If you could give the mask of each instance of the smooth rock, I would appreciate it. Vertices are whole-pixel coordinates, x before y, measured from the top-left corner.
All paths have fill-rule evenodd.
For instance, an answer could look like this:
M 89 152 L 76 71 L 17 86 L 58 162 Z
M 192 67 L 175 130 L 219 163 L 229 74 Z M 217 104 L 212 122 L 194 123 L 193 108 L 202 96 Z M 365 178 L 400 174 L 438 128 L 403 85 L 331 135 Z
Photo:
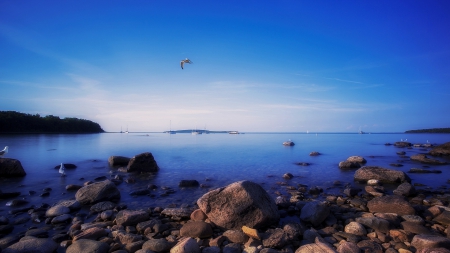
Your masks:
M 170 249 L 170 253 L 200 253 L 201 251 L 197 241 L 191 238 L 185 238 L 181 240 L 174 246 L 174 247 Z
M 122 156 L 111 156 L 108 158 L 108 162 L 109 166 L 113 167 L 114 166 L 125 166 L 129 164 L 130 158 Z
M 29 236 L 25 239 L 26 238 L 22 238 L 18 243 L 13 244 L 1 252 L 4 253 L 26 253 L 30 252 L 37 253 L 52 253 L 57 250 L 58 245 L 57 243 L 50 239 L 46 238 L 38 238 Z
M 7 158 L 0 158 L 0 177 L 24 177 L 26 174 L 25 170 L 24 170 L 20 161 L 15 159 Z
M 131 158 L 127 166 L 127 172 L 156 172 L 160 169 L 159 168 L 151 152 L 146 152 L 135 156 Z
M 395 170 L 386 169 L 381 167 L 371 166 L 364 166 L 356 171 L 354 175 L 354 179 L 357 181 L 362 181 L 366 182 L 369 180 L 374 179 L 378 180 L 383 183 L 398 183 L 409 182 L 411 181 L 409 177 L 404 172 Z
M 180 235 L 182 236 L 196 238 L 208 238 L 212 236 L 213 235 L 213 231 L 211 225 L 203 221 L 193 221 L 185 223 L 181 228 L 180 231 Z
M 135 225 L 141 222 L 145 221 L 149 219 L 149 213 L 146 212 L 142 210 L 132 210 L 124 209 L 126 210 L 121 210 L 116 216 L 116 221 L 117 225 L 128 226 Z
M 91 205 L 99 202 L 106 201 L 111 201 L 115 202 L 119 200 L 121 196 L 119 191 L 114 183 L 108 180 L 98 182 L 87 185 L 78 190 L 75 196 L 76 200 L 84 205 Z
M 315 226 L 317 226 L 321 224 L 328 216 L 330 214 L 330 210 L 328 206 L 324 203 L 317 201 L 310 201 L 312 202 L 307 202 L 303 208 L 301 210 L 300 219 L 304 221 L 309 222 Z
M 60 205 L 56 205 L 48 209 L 45 214 L 46 217 L 54 217 L 59 216 L 64 214 L 68 214 L 70 213 L 70 209 L 68 207 Z
M 411 244 L 416 250 L 420 250 L 428 248 L 445 248 L 449 249 L 450 247 L 450 239 L 442 236 L 432 235 L 425 235 L 419 234 L 421 235 L 416 235 L 414 236 L 412 242 L 411 240 Z

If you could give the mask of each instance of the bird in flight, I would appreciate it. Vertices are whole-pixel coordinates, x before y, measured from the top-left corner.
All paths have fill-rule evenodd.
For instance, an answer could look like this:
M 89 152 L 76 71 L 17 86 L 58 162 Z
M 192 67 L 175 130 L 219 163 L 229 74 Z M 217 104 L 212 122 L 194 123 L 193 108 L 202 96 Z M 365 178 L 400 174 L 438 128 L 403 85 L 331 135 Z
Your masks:
M 0 152 L 0 157 L 2 157 L 6 154 L 8 153 L 8 146 L 7 146 L 2 150 Z
M 184 69 L 184 64 L 187 63 L 191 64 L 193 62 L 187 58 L 185 60 L 181 60 L 180 65 L 181 63 L 181 68 Z

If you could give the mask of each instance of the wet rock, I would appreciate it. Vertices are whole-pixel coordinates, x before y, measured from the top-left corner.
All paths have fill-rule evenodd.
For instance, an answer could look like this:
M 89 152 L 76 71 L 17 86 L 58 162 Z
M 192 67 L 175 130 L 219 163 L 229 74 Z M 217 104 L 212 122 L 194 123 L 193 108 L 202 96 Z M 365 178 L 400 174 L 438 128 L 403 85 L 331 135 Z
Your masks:
M 6 204 L 6 206 L 15 207 L 24 205 L 30 202 L 27 201 L 22 199 L 13 199 L 15 200 L 8 201 Z
M 38 238 L 29 236 L 23 238 L 18 242 L 14 244 L 13 244 L 1 252 L 3 253 L 7 253 L 28 252 L 53 252 L 57 250 L 58 244 L 51 239 L 45 238 Z
M 294 176 L 290 173 L 285 173 L 283 176 L 284 179 L 292 179 Z
M 317 201 L 313 201 L 311 202 L 307 202 L 303 208 L 302 207 L 301 212 L 300 219 L 304 221 L 309 222 L 315 226 L 317 226 L 321 224 L 328 216 L 330 212 L 330 210 L 328 206 L 324 203 Z
M 288 237 L 284 230 L 279 228 L 277 228 L 270 234 L 268 238 L 263 240 L 263 246 L 269 248 L 275 248 L 280 249 L 284 247 L 288 242 Z
M 188 222 L 181 227 L 180 231 L 180 235 L 195 238 L 208 238 L 212 236 L 213 235 L 213 231 L 210 224 L 207 223 L 203 221 L 190 221 L 192 222 Z
M 410 173 L 424 173 L 422 174 L 429 173 L 433 173 L 438 174 L 443 172 L 440 170 L 432 170 L 420 168 L 412 168 L 407 172 Z
M 362 181 L 366 182 L 369 180 L 374 179 L 378 180 L 383 183 L 397 183 L 410 182 L 411 180 L 410 179 L 404 172 L 395 170 L 386 169 L 381 167 L 373 166 L 364 166 L 356 171 L 354 175 L 354 179 L 357 181 Z
M 352 162 L 363 164 L 367 163 L 366 159 L 361 156 L 349 156 L 351 157 L 347 158 L 347 161 Z
M 199 207 L 215 225 L 228 229 L 240 229 L 243 225 L 255 228 L 264 227 L 278 222 L 280 218 L 276 204 L 269 194 L 259 185 L 250 181 L 239 181 L 222 188 L 210 191 L 198 199 L 197 203 Z
M 111 201 L 115 202 L 120 200 L 120 193 L 115 184 L 108 180 L 98 182 L 87 185 L 78 190 L 75 196 L 77 201 L 84 205 L 94 204 L 103 201 Z
M 378 253 L 383 253 L 383 249 L 381 245 L 371 240 L 363 240 L 359 242 L 358 241 L 357 245 L 363 252 Z
M 18 242 L 20 239 L 21 238 L 17 235 L 10 235 L 12 236 L 7 236 L 0 238 L 0 251 L 1 253 L 1 249 L 5 249 L 11 245 Z
M 78 190 L 84 186 L 72 184 L 70 184 L 66 186 L 66 190 L 69 191 L 74 191 Z
M 447 162 L 443 162 L 439 160 L 435 159 L 428 158 L 425 154 L 415 154 L 417 155 L 412 155 L 410 158 L 411 160 L 421 162 L 421 163 L 437 165 L 442 165 L 447 164 Z
M 342 161 L 338 163 L 340 164 L 338 165 L 340 169 L 357 169 L 361 167 L 361 164 L 356 162 L 346 161 Z
M 410 147 L 413 145 L 409 142 L 405 141 L 399 141 L 401 142 L 396 142 L 395 141 L 394 146 L 399 147 Z
M 358 193 L 362 191 L 361 189 L 352 187 L 348 187 L 344 190 L 344 194 L 350 197 L 353 197 L 358 195 Z
M 72 218 L 73 217 L 69 214 L 63 214 L 58 216 L 57 216 L 52 219 L 51 222 L 52 224 L 69 223 L 70 223 L 70 222 Z
M 160 169 L 159 168 L 151 152 L 147 152 L 135 156 L 131 158 L 127 166 L 127 172 L 156 172 Z
M 65 169 L 74 169 L 78 167 L 74 164 L 65 163 L 63 164 Z M 61 165 L 62 164 L 57 164 L 59 165 L 54 166 L 54 169 L 59 169 Z
M 377 197 L 385 196 L 384 195 L 384 187 L 380 186 L 373 186 L 367 185 L 369 186 L 365 186 L 365 191 L 371 195 Z
M 22 177 L 26 175 L 26 173 L 23 168 L 20 161 L 15 159 L 7 158 L 0 158 L 0 177 Z
M 316 151 L 313 151 L 312 153 L 311 151 L 309 155 L 312 156 L 318 156 L 322 154 Z
M 140 210 L 135 211 L 133 210 L 121 210 L 116 216 L 116 221 L 117 225 L 127 226 L 134 225 L 147 220 L 149 219 L 149 215 L 147 212 Z
M 148 189 L 140 189 L 138 190 L 137 190 L 130 192 L 130 195 L 135 196 L 141 196 L 150 194 L 152 192 Z
M 162 222 L 158 219 L 152 219 L 150 220 L 141 222 L 136 225 L 136 228 L 139 233 L 144 233 L 144 231 L 148 228 L 152 228 L 156 225 L 158 224 L 162 224 Z
M 9 224 L 9 219 L 8 218 L 4 216 L 0 216 L 0 225 L 5 225 Z
M 31 229 L 27 231 L 26 231 L 25 235 L 27 236 L 31 236 L 39 238 L 48 238 L 49 235 L 48 230 L 49 229 L 39 228 L 34 228 L 36 229 Z
M 6 224 L 8 225 L 0 225 L 0 235 L 6 235 L 12 232 L 14 228 L 15 227 L 10 224 Z
M 370 212 L 374 213 L 378 212 L 383 213 L 396 213 L 399 215 L 414 215 L 415 211 L 411 204 L 407 201 L 401 196 L 383 196 L 381 197 L 377 197 L 371 200 L 367 203 L 367 207 L 368 207 Z
M 309 253 L 313 252 L 324 253 L 334 253 L 336 252 L 333 247 L 332 248 L 329 244 L 322 241 L 317 237 L 316 236 L 315 243 L 312 243 L 304 245 L 298 248 L 295 252 L 296 253 Z
M 66 253 L 81 253 L 79 252 L 88 253 L 108 253 L 109 249 L 109 245 L 103 242 L 93 240 L 85 239 L 81 239 L 76 241 L 75 241 L 67 248 Z
M 404 228 L 402 229 L 408 233 L 419 234 L 432 234 L 431 231 L 424 226 L 415 222 L 407 221 L 405 221 L 401 223 L 401 227 Z
M 392 192 L 396 195 L 404 196 L 406 197 L 413 196 L 416 192 L 415 187 L 409 183 L 407 182 L 400 184 L 397 188 L 397 189 Z
M 122 156 L 111 156 L 108 158 L 108 162 L 109 166 L 113 167 L 114 166 L 125 166 L 129 164 L 130 158 Z
M 181 180 L 179 183 L 179 187 L 199 187 L 200 185 L 198 181 L 196 180 Z

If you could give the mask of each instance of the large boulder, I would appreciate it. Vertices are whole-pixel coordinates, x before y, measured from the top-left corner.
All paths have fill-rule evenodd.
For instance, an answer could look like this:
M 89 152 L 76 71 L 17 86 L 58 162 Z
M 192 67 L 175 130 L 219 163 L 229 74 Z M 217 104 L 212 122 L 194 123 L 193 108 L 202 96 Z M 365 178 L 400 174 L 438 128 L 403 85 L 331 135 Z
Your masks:
M 447 143 L 434 147 L 433 149 L 429 151 L 429 154 L 435 156 L 450 156 L 450 142 L 447 142 Z
M 401 196 L 393 195 L 391 196 L 387 196 L 377 197 L 371 200 L 367 203 L 367 207 L 368 207 L 370 212 L 375 213 L 395 213 L 399 215 L 415 215 L 415 210 L 411 204 L 407 201 Z
M 275 202 L 271 197 L 260 185 L 250 181 L 240 181 L 231 184 L 225 187 L 213 190 L 207 193 L 198 199 L 197 203 L 199 207 L 208 217 L 213 223 L 220 227 L 228 229 L 240 229 L 244 226 L 255 228 L 265 227 L 278 222 L 280 218 Z
M 401 171 L 386 169 L 381 167 L 375 166 L 364 166 L 356 171 L 353 178 L 357 181 L 362 181 L 367 182 L 368 180 L 375 179 L 383 183 L 396 183 L 411 182 L 411 181 L 408 175 Z
M 159 168 L 151 152 L 147 152 L 137 155 L 130 159 L 130 160 L 127 167 L 127 172 L 156 172 L 160 169 Z
M 23 168 L 19 160 L 8 158 L 0 158 L 0 177 L 22 177 L 26 175 L 26 173 Z
M 119 200 L 121 196 L 119 191 L 114 183 L 108 180 L 98 182 L 87 185 L 79 189 L 76 194 L 75 197 L 77 201 L 84 205 L 91 205 L 99 202 L 106 201 L 111 201 L 115 202 Z

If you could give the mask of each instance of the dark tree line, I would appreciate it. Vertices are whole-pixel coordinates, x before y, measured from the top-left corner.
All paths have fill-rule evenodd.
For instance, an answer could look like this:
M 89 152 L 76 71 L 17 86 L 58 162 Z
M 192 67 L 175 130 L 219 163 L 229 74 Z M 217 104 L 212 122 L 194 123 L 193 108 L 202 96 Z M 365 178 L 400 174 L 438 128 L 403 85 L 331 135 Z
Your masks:
M 407 133 L 450 133 L 450 128 L 435 128 L 431 129 L 425 129 L 413 130 L 409 130 L 405 132 Z
M 31 114 L 20 113 L 15 111 L 0 111 L 0 133 L 100 133 L 104 131 L 99 124 L 88 120 L 75 118 L 67 118 L 61 119 L 56 116 L 50 115 L 42 117 L 38 114 L 33 115 Z

